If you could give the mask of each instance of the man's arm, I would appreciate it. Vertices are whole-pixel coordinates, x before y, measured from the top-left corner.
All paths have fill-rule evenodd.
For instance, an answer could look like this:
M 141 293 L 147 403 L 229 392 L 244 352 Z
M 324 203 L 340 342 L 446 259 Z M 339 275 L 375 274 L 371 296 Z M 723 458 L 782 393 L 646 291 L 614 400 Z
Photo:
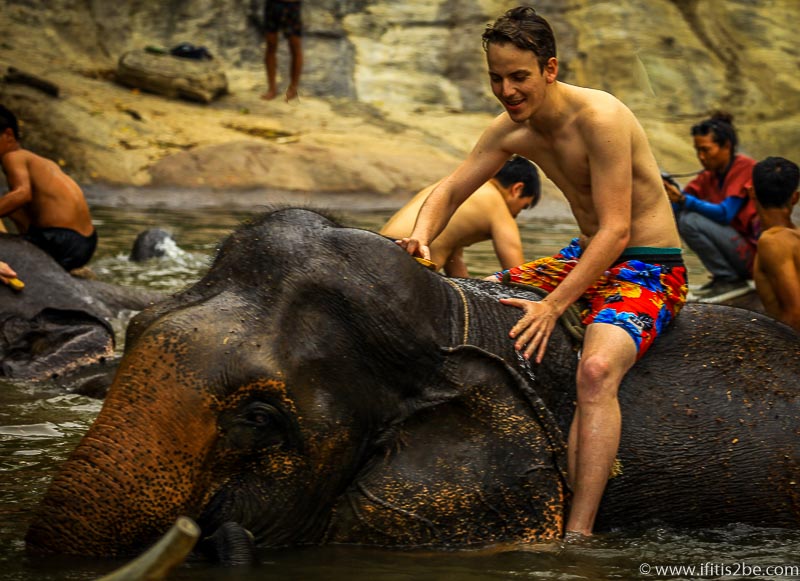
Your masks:
M 780 308 L 779 320 L 791 326 L 800 333 L 800 273 L 797 269 L 794 257 L 790 251 L 792 240 L 788 245 L 784 236 L 768 236 L 761 239 L 758 245 L 758 262 L 760 270 L 769 282 Z
M 585 126 L 579 130 L 583 141 L 586 145 L 588 164 L 591 169 L 591 194 L 598 228 L 574 269 L 568 274 L 555 290 L 542 300 L 537 302 L 503 298 L 501 302 L 524 309 L 525 314 L 511 330 L 510 336 L 516 340 L 515 349 L 523 350 L 526 359 L 536 353 L 536 361 L 541 362 L 550 336 L 559 316 L 591 286 L 624 250 L 630 238 L 632 198 L 632 161 L 630 120 L 627 124 L 621 123 L 616 111 L 594 112 L 593 118 L 584 120 Z
M 463 257 L 463 248 L 459 248 L 451 254 L 444 266 L 445 274 L 450 277 L 455 277 L 466 278 L 470 275 Z
M 0 199 L 0 217 L 5 217 L 32 201 L 32 190 L 30 177 L 24 156 L 19 153 L 21 152 L 12 151 L 3 156 L 2 162 L 3 169 L 6 175 L 10 190 Z
M 420 210 L 413 231 L 409 237 L 403 239 L 398 243 L 410 254 L 430 259 L 429 245 L 442 231 L 458 207 L 476 190 L 499 170 L 512 153 L 503 149 L 502 144 L 504 135 L 509 129 L 503 125 L 508 117 L 504 114 L 497 118 L 484 132 L 467 158 L 452 174 L 443 180 L 429 195 Z
M 678 188 L 664 180 L 664 185 L 671 202 L 676 205 L 677 209 L 698 213 L 718 223 L 725 225 L 730 224 L 746 202 L 746 197 L 734 196 L 730 196 L 726 198 L 720 203 L 714 203 L 703 200 L 686 191 L 681 192 Z

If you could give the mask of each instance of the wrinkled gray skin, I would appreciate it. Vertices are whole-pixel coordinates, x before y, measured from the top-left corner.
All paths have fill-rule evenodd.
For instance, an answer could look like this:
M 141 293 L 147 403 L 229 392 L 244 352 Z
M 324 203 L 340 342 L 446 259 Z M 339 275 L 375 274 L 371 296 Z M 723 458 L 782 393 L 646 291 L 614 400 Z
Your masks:
M 99 416 L 53 482 L 25 539 L 30 552 L 93 555 L 136 554 L 162 535 L 181 514 L 196 519 L 206 538 L 248 529 L 259 545 L 275 547 L 336 543 L 402 547 L 462 548 L 552 540 L 560 536 L 570 497 L 563 474 L 566 436 L 574 410 L 576 353 L 566 330 L 557 325 L 541 365 L 523 362 L 507 335 L 521 311 L 498 303 L 502 295 L 538 299 L 532 290 L 480 281 L 447 279 L 422 267 L 391 241 L 372 232 L 342 227 L 311 211 L 289 209 L 273 212 L 236 231 L 225 241 L 209 273 L 191 288 L 139 314 L 128 327 L 125 355 Z M 598 530 L 629 529 L 658 522 L 680 527 L 711 527 L 738 522 L 761 526 L 800 528 L 800 338 L 788 327 L 756 313 L 718 305 L 687 305 L 672 326 L 626 376 L 619 390 L 623 425 L 619 457 L 622 472 L 609 481 L 596 524 Z
M 114 358 L 114 334 L 110 321 L 125 311 L 140 311 L 165 297 L 161 293 L 119 286 L 94 280 L 85 280 L 71 276 L 48 255 L 37 247 L 16 236 L 0 234 L 0 258 L 14 269 L 25 285 L 23 291 L 15 291 L 5 285 L 0 285 L 0 377 L 30 381 L 55 380 L 58 384 L 80 392 L 101 396 L 117 364 Z

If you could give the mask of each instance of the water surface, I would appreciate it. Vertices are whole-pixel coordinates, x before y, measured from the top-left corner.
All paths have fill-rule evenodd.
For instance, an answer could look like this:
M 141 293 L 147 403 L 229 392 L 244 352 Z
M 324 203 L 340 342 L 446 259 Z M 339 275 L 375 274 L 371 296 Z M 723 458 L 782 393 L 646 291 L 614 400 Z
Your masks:
M 296 579 L 311 580 L 457 580 L 544 579 L 571 580 L 619 579 L 755 579 L 800 578 L 800 570 L 794 575 L 733 575 L 769 566 L 800 565 L 800 532 L 733 525 L 724 529 L 683 531 L 654 526 L 644 531 L 617 532 L 599 536 L 580 546 L 561 548 L 554 546 L 544 552 L 478 553 L 445 552 L 421 553 L 340 547 L 261 551 L 261 564 L 254 568 L 226 570 L 193 560 L 174 572 L 171 579 L 214 580 Z M 115 561 L 79 559 L 28 559 L 22 539 L 31 514 L 59 463 L 67 457 L 100 409 L 99 401 L 75 395 L 68 395 L 32 384 L 0 382 L 0 580 L 93 580 L 121 564 Z M 133 203 L 129 208 L 95 206 L 93 212 L 101 243 L 92 267 L 103 280 L 173 292 L 189 286 L 205 272 L 220 240 L 253 212 L 243 208 L 223 209 L 217 207 L 189 210 L 174 208 L 151 209 Z M 537 216 L 534 210 L 522 213 L 519 220 L 525 253 L 530 258 L 555 253 L 577 232 L 570 219 Z M 126 260 L 135 236 L 144 229 L 157 226 L 171 231 L 178 245 L 163 259 L 136 264 Z M 393 208 L 370 204 L 348 204 L 338 211 L 345 225 L 376 229 L 391 215 Z M 468 248 L 465 254 L 472 276 L 483 276 L 498 268 L 490 242 Z M 689 254 L 686 259 L 693 282 L 702 282 L 706 275 L 697 258 Z M 675 572 L 657 575 L 656 566 L 696 566 L 694 574 Z

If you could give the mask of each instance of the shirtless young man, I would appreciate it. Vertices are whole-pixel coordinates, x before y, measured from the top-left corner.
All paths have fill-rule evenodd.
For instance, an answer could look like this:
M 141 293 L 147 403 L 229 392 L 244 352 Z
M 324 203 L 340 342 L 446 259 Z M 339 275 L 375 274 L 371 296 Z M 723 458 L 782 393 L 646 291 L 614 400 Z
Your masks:
M 430 246 L 431 261 L 443 268 L 446 274 L 453 277 L 468 277 L 469 273 L 463 257 L 463 249 L 475 243 L 491 239 L 502 268 L 508 269 L 523 262 L 522 244 L 515 219 L 523 209 L 535 207 L 541 196 L 541 188 L 537 167 L 525 158 L 514 156 L 488 181 L 481 186 L 455 213 L 443 231 Z M 401 239 L 412 232 L 420 208 L 437 183 L 419 192 L 385 224 L 380 233 L 390 238 Z
M 792 221 L 792 211 L 800 196 L 798 189 L 800 173 L 796 164 L 781 157 L 769 157 L 754 165 L 752 177 L 753 187 L 748 193 L 755 201 L 761 224 L 762 232 L 758 242 L 754 268 L 754 277 L 757 292 L 768 314 L 792 327 L 800 334 L 800 230 Z
M 97 243 L 97 237 L 86 201 L 79 186 L 52 161 L 21 148 L 17 118 L 7 109 L 0 104 L 0 161 L 10 189 L 0 200 L 0 218 L 9 217 L 23 237 L 49 254 L 67 271 L 86 265 L 94 253 Z
M 516 349 L 540 363 L 559 316 L 581 297 L 590 303 L 584 322 L 588 324 L 577 372 L 577 404 L 568 439 L 569 478 L 574 494 L 566 528 L 568 535 L 590 535 L 620 441 L 621 421 L 617 392 L 622 378 L 684 304 L 687 287 L 679 237 L 657 165 L 642 128 L 626 105 L 607 93 L 557 82 L 558 67 L 554 37 L 549 24 L 530 7 L 518 7 L 507 12 L 483 33 L 492 90 L 506 109 L 485 131 L 465 161 L 431 193 L 421 211 L 412 235 L 399 242 L 409 253 L 429 258 L 431 244 L 460 204 L 514 153 L 534 161 L 567 197 L 582 235 L 555 257 L 544 258 L 507 271 L 512 281 L 542 287 L 550 292 L 541 302 L 503 298 L 502 303 L 524 310 L 524 315 L 510 331 Z

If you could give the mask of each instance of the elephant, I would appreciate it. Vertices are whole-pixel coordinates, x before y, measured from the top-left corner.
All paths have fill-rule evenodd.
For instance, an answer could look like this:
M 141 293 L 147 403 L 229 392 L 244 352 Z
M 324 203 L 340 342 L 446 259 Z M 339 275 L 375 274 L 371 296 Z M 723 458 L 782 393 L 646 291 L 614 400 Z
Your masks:
M 348 544 L 415 549 L 460 549 L 550 542 L 562 536 L 571 494 L 565 469 L 566 435 L 573 414 L 579 342 L 573 325 L 557 325 L 540 365 L 521 357 L 507 334 L 521 313 L 499 302 L 500 297 L 542 298 L 535 289 L 468 279 L 449 279 L 418 264 L 393 241 L 370 231 L 346 227 L 309 208 L 273 208 L 233 232 L 221 245 L 209 271 L 196 285 L 139 313 L 130 323 L 120 367 L 97 419 L 54 478 L 27 530 L 26 547 L 31 554 L 133 555 L 152 543 L 182 514 L 196 520 L 207 539 L 225 528 L 248 532 L 259 547 Z M 624 426 L 615 473 L 609 481 L 596 522 L 597 530 L 629 529 L 661 523 L 683 527 L 711 527 L 736 522 L 787 528 L 800 527 L 800 401 L 800 341 L 790 328 L 760 314 L 721 305 L 690 304 L 628 374 L 618 390 Z
M 24 290 L 18 291 L 0 284 L 0 376 L 11 379 L 39 381 L 56 378 L 60 381 L 81 379 L 80 383 L 97 383 L 97 374 L 106 375 L 115 367 L 110 363 L 114 358 L 115 337 L 110 321 L 126 310 L 139 311 L 165 297 L 163 293 L 119 286 L 96 280 L 81 279 L 70 275 L 42 250 L 18 236 L 0 233 L 0 259 L 11 264 L 25 284 Z
M 175 245 L 175 242 L 171 234 L 165 230 L 160 228 L 150 228 L 140 233 L 135 240 L 128 260 L 135 262 L 140 262 L 155 258 L 159 258 L 165 256 L 170 245 Z

